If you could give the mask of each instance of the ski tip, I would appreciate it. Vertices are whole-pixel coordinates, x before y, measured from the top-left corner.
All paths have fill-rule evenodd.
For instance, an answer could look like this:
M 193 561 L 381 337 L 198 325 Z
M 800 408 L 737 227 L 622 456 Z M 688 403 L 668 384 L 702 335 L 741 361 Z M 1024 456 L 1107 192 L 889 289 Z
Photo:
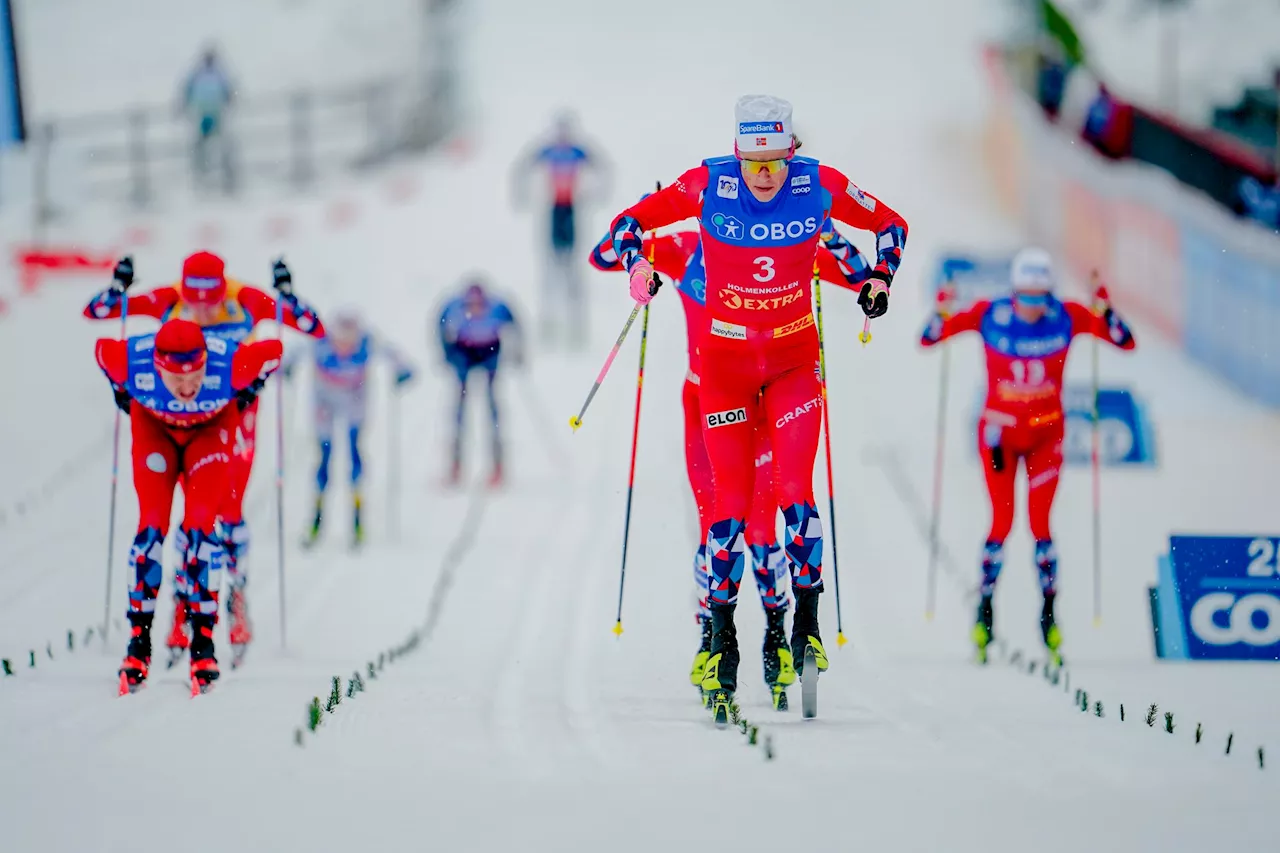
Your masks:
M 119 673 L 118 690 L 118 696 L 124 696 L 130 694 L 130 688 L 127 676 L 122 672 Z
M 612 630 L 612 632 L 616 637 L 620 637 L 623 632 L 623 627 L 621 621 L 622 620 L 618 620 Z
M 1100 628 L 1102 625 L 1102 617 L 1099 615 L 1094 618 L 1093 623 L 1094 628 Z
M 846 637 L 842 632 L 838 632 L 837 637 L 837 647 L 842 647 L 846 645 L 848 641 Z
M 934 612 L 930 610 L 927 610 L 924 615 L 927 622 L 932 622 L 934 619 Z
M 191 697 L 194 698 L 200 695 L 201 692 L 198 680 L 193 675 L 190 680 L 191 686 Z

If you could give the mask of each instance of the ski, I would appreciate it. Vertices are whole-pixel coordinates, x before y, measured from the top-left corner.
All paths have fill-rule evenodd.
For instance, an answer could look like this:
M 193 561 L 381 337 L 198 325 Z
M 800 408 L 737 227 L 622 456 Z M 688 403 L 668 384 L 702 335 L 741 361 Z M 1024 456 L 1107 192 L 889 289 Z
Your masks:
M 166 669 L 171 669 L 183 660 L 186 654 L 187 648 L 175 646 L 169 646 L 168 649 L 169 656 L 166 662 Z
M 817 711 L 817 684 L 819 676 L 815 655 L 812 645 L 806 645 L 804 656 L 804 666 L 801 674 L 802 692 L 802 715 L 804 719 L 812 719 L 816 717 Z
M 232 670 L 236 670 L 242 664 L 247 653 L 248 644 L 231 644 L 232 655 L 229 666 Z
M 772 697 L 774 710 L 780 712 L 785 712 L 789 711 L 789 704 L 787 694 L 783 685 L 774 685 L 772 688 Z

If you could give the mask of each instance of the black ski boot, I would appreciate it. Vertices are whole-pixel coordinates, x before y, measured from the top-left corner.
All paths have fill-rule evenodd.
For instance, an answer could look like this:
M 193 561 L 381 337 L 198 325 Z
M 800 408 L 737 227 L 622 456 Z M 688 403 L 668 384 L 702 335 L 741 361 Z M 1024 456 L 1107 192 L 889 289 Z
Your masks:
M 993 623 L 994 622 L 992 596 L 982 596 L 978 605 L 976 619 L 971 636 L 975 646 L 975 658 L 978 663 L 985 664 L 988 660 L 988 647 L 994 639 Z
M 1062 639 L 1060 630 L 1056 624 L 1054 608 L 1056 592 L 1045 592 L 1041 617 L 1041 627 L 1043 640 L 1048 651 L 1051 663 L 1055 666 L 1061 666 L 1064 661 L 1060 652 Z
M 213 638 L 213 629 L 215 622 L 215 615 L 192 613 L 190 617 L 192 636 L 190 648 L 190 671 L 192 695 L 207 692 L 220 675 Z
M 712 634 L 710 654 L 701 684 L 702 690 L 709 695 L 708 704 L 711 709 L 717 726 L 727 726 L 730 714 L 729 710 L 736 688 L 736 679 L 740 658 L 734 621 L 735 605 L 714 605 L 710 605 Z
M 794 670 L 798 675 L 803 673 L 805 652 L 807 647 L 812 647 L 815 661 L 819 672 L 828 670 L 828 660 L 821 642 L 818 620 L 818 607 L 820 590 L 809 588 L 794 590 L 795 606 L 791 639 L 791 652 Z
M 792 652 L 787 643 L 786 624 L 786 610 L 781 608 L 766 611 L 766 627 L 762 649 L 763 665 L 765 683 L 770 688 L 774 709 L 780 711 L 788 711 L 787 687 L 795 682 L 797 677 Z
M 150 632 L 155 613 L 129 612 L 128 617 L 131 627 L 131 636 L 124 659 L 119 670 L 119 695 L 135 692 L 144 685 L 148 675 L 152 651 Z

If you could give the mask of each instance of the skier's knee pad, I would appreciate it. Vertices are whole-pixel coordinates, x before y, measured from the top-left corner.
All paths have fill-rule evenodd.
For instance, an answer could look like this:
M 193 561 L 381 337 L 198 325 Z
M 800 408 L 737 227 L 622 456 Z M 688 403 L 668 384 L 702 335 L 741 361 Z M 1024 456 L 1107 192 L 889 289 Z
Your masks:
M 220 537 L 197 530 L 187 530 L 188 544 L 182 557 L 186 576 L 188 605 L 190 612 L 216 615 L 218 608 L 218 592 L 221 586 L 221 578 L 226 562 L 226 553 Z
M 158 527 L 146 527 L 136 533 L 131 549 L 130 560 L 135 568 L 134 582 L 129 593 L 130 611 L 147 613 L 154 612 L 156 601 L 163 576 L 163 551 L 164 537 Z
M 822 525 L 815 506 L 808 502 L 793 504 L 783 509 L 785 528 L 785 548 L 791 565 L 792 579 L 796 588 L 820 588 L 822 583 L 821 569 L 822 563 Z
M 708 575 L 709 591 L 708 600 L 711 605 L 727 605 L 735 603 L 745 567 L 746 549 L 744 532 L 745 524 L 743 520 L 730 518 L 713 523 L 708 534 Z
M 981 593 L 983 597 L 988 597 L 993 593 L 1003 565 L 1003 542 L 989 540 L 984 545 L 982 564 L 982 570 Z
M 1041 588 L 1045 594 L 1056 594 L 1057 555 L 1055 546 L 1050 538 L 1036 541 L 1035 547 L 1034 558 L 1038 569 Z

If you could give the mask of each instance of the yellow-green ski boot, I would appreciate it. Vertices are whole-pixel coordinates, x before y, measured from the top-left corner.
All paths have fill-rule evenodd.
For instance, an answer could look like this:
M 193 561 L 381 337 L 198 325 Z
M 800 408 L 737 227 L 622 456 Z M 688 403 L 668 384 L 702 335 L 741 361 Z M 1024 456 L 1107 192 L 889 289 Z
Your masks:
M 766 627 L 762 649 L 764 679 L 771 692 L 773 707 L 779 711 L 788 711 L 786 688 L 795 683 L 797 679 L 792 652 L 788 647 L 785 621 L 786 611 L 782 609 L 766 610 Z
M 1041 618 L 1041 626 L 1043 639 L 1049 655 L 1050 664 L 1055 667 L 1062 667 L 1063 659 L 1060 650 L 1062 642 L 1061 632 L 1056 623 L 1054 612 L 1055 592 L 1045 592 Z
M 708 661 L 710 657 L 712 628 L 710 619 L 700 618 L 701 638 L 699 648 L 693 661 L 690 674 L 690 680 L 693 686 L 702 694 L 704 706 L 706 705 L 706 697 L 702 690 L 702 683 Z
M 993 627 L 993 613 L 992 600 L 990 596 L 983 596 L 979 603 L 976 622 L 971 632 L 971 636 L 975 646 L 975 659 L 977 663 L 985 665 L 988 661 L 988 648 L 994 638 Z

